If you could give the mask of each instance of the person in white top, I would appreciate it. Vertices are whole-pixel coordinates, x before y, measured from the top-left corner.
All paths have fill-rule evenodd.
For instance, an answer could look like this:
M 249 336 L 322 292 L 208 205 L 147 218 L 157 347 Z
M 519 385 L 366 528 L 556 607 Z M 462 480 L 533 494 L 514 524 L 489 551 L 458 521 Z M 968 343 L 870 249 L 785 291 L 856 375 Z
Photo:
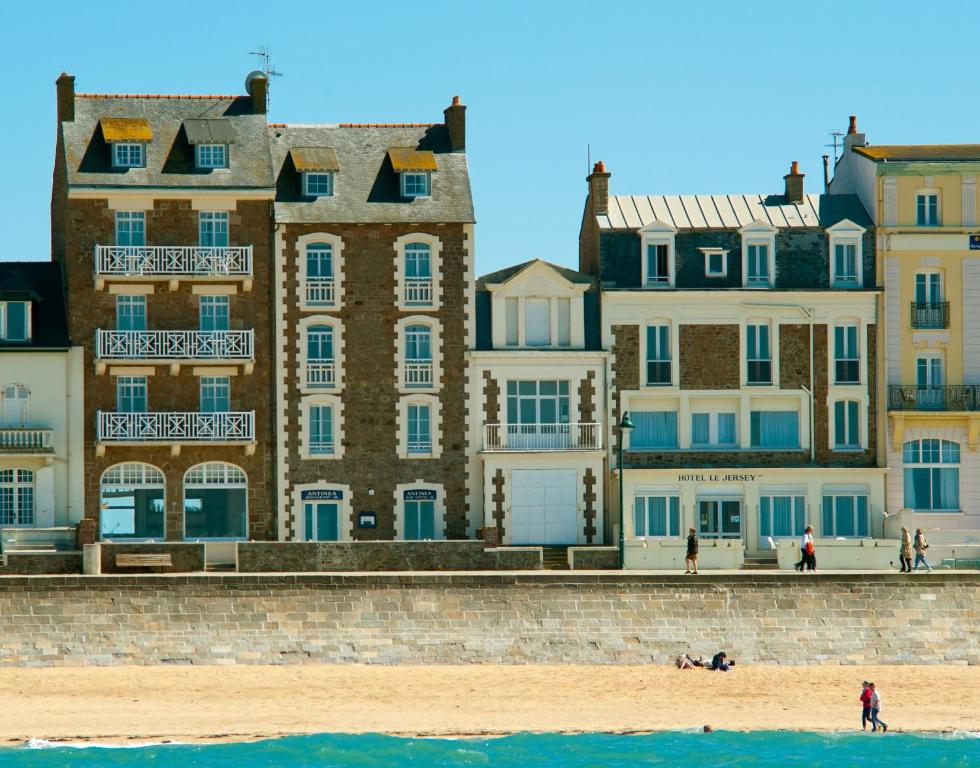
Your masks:
M 871 693 L 870 705 L 871 709 L 872 732 L 875 732 L 880 727 L 883 732 L 887 732 L 888 728 L 887 724 L 878 717 L 881 707 L 881 698 L 880 694 L 877 690 L 875 685 L 872 681 L 869 685 Z
M 795 569 L 802 572 L 805 568 L 810 571 L 814 571 L 816 567 L 813 533 L 813 526 L 807 526 L 800 540 L 801 556 L 801 560 L 795 564 Z

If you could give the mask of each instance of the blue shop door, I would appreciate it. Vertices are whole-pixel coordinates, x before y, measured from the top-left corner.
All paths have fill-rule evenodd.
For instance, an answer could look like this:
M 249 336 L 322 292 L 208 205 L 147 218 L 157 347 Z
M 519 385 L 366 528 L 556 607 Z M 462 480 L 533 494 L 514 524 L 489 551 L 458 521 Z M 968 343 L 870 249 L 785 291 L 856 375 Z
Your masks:
M 308 502 L 304 504 L 305 524 L 304 532 L 306 541 L 339 541 L 339 519 L 338 503 Z

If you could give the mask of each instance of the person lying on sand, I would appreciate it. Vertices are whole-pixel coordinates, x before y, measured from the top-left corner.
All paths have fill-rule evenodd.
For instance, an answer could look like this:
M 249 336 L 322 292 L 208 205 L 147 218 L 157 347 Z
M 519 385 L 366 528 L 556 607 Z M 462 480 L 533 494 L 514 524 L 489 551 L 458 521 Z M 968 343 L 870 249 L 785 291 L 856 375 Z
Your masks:
M 729 662 L 726 653 L 722 651 L 716 654 L 707 668 L 713 671 L 729 671 L 732 665 L 734 667 L 734 661 Z

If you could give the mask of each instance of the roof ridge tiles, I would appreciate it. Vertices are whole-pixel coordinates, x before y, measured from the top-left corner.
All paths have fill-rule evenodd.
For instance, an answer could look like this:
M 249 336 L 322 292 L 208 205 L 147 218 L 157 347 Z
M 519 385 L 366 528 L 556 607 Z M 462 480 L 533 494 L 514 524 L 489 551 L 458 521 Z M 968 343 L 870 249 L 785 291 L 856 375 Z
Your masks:
M 244 96 L 234 95 L 224 95 L 212 94 L 208 95 L 192 94 L 109 94 L 84 93 L 77 93 L 76 97 L 81 98 L 109 100 L 110 99 L 160 99 L 183 100 L 220 100 L 244 98 Z
M 421 127 L 436 127 L 444 125 L 443 123 L 340 123 L 338 127 L 345 128 L 398 128 Z

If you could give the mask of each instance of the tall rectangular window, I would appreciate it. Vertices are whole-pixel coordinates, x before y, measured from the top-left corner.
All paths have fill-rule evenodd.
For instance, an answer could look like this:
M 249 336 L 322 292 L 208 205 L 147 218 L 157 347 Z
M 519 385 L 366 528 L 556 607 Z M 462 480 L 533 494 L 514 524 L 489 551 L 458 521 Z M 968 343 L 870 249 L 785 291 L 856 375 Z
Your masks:
M 834 284 L 856 285 L 858 281 L 857 258 L 857 245 L 852 243 L 837 243 L 834 247 Z
M 230 412 L 230 378 L 225 376 L 219 377 L 200 377 L 200 413 L 206 413 Z
M 518 298 L 505 298 L 505 344 L 508 346 L 518 346 L 519 342 L 518 327 L 519 327 Z
M 799 432 L 799 421 L 798 414 L 794 411 L 752 411 L 750 415 L 750 442 L 752 448 L 798 449 L 800 445 Z
M 822 505 L 822 535 L 826 537 L 869 537 L 868 496 L 863 494 L 829 494 L 823 496 Z
M 229 232 L 228 227 L 229 221 L 228 212 L 199 212 L 199 246 L 204 247 L 229 247 Z
M 330 455 L 334 453 L 333 407 L 327 405 L 312 405 L 309 409 L 309 449 L 311 454 L 324 455 Z
M 0 339 L 10 342 L 24 342 L 30 340 L 29 302 L 21 301 L 7 301 L 0 303 Z
M 646 330 L 646 385 L 670 385 L 672 381 L 672 364 L 669 325 L 649 325 Z
M 117 411 L 124 413 L 145 413 L 147 409 L 147 378 L 143 376 L 120 376 L 116 378 L 117 398 Z
M 404 502 L 405 522 L 405 540 L 431 540 L 435 538 L 435 502 L 430 500 L 406 500 Z
M 228 331 L 230 327 L 230 309 L 228 296 L 200 296 L 199 315 L 200 331 Z
M 921 193 L 916 195 L 916 224 L 919 226 L 939 226 L 938 203 L 938 194 L 934 193 Z
M 634 428 L 630 434 L 630 450 L 674 449 L 678 448 L 677 425 L 677 413 L 672 411 L 661 412 L 631 412 L 631 418 L 634 424 Z
M 145 246 L 145 213 L 141 211 L 131 212 L 117 211 L 115 215 L 115 242 L 117 246 L 135 246 L 140 247 Z
M 765 323 L 752 323 L 746 326 L 746 340 L 747 384 L 772 384 L 772 364 L 770 334 L 770 326 Z
M 417 404 L 409 404 L 407 408 L 408 454 L 426 454 L 432 452 L 431 423 L 431 410 L 429 405 Z
M 116 329 L 120 331 L 145 331 L 147 327 L 146 306 L 146 297 L 142 295 L 117 295 L 116 300 Z
M 860 382 L 860 364 L 858 338 L 858 327 L 856 323 L 837 324 L 834 329 L 835 379 L 836 384 L 856 384 Z
M 706 447 L 710 448 L 726 446 L 730 447 L 736 445 L 736 414 L 732 412 L 705 412 L 705 413 L 692 413 L 692 424 L 691 443 L 692 447 Z
M 860 407 L 858 401 L 854 400 L 835 401 L 834 408 L 834 442 L 835 448 L 845 450 L 854 450 L 860 448 L 860 424 L 859 417 Z
M 762 495 L 760 499 L 759 511 L 760 515 L 760 539 L 795 537 L 803 534 L 805 527 L 805 497 L 788 495 Z
M 769 246 L 766 244 L 749 244 L 747 247 L 746 282 L 751 285 L 768 285 L 770 281 L 769 258 Z
M 557 342 L 558 346 L 570 346 L 571 342 L 571 301 L 567 298 L 557 298 Z
M 922 439 L 905 442 L 903 446 L 904 486 L 904 506 L 919 512 L 947 512 L 960 510 L 960 468 L 960 444 L 952 441 L 936 439 Z
M 647 248 L 647 265 L 646 284 L 652 286 L 667 286 L 670 282 L 669 249 L 669 245 L 662 243 L 648 243 Z
M 636 496 L 634 500 L 634 537 L 680 537 L 680 511 L 679 496 Z
M 547 346 L 551 344 L 551 330 L 550 303 L 549 299 L 528 298 L 525 302 L 525 340 L 527 346 Z

